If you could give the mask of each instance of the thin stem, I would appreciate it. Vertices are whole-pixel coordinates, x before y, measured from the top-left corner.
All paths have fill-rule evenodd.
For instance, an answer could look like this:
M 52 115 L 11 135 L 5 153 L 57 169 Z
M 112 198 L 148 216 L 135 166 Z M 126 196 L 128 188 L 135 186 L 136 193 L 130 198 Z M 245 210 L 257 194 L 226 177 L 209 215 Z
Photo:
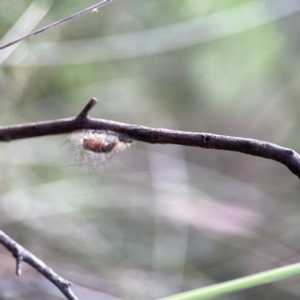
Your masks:
M 175 295 L 160 299 L 161 300 L 198 300 L 209 299 L 235 292 L 268 283 L 273 282 L 296 275 L 300 274 L 300 262 L 289 266 L 277 268 L 276 269 L 259 273 L 223 283 L 217 284 L 203 288 L 198 289 Z
M 24 40 L 32 37 L 48 30 L 58 26 L 66 22 L 83 15 L 89 12 L 94 11 L 103 6 L 113 1 L 114 0 L 105 0 L 101 2 L 83 10 L 70 16 L 53 23 L 44 27 L 25 36 L 17 39 L 4 45 L 0 46 L 0 50 L 4 49 Z
M 35 269 L 41 274 L 55 285 L 65 296 L 69 300 L 79 300 L 74 294 L 70 288 L 72 284 L 58 275 L 42 261 L 35 256 L 15 241 L 2 231 L 0 229 L 0 242 L 8 251 L 12 253 L 16 260 L 16 271 L 17 275 L 21 276 L 21 263 L 25 262 Z

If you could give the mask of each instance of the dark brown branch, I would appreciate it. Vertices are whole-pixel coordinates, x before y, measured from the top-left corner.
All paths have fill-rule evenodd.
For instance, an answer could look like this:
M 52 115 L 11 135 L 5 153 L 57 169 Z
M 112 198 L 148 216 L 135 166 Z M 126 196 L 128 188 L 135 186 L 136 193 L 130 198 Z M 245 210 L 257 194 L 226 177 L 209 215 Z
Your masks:
M 290 149 L 281 147 L 272 143 L 251 139 L 236 137 L 219 135 L 208 133 L 198 133 L 177 131 L 173 130 L 152 128 L 136 125 L 126 124 L 107 120 L 91 118 L 87 116 L 88 111 L 96 104 L 96 99 L 93 98 L 78 116 L 78 117 L 41 122 L 9 126 L 0 127 L 0 141 L 9 141 L 19 139 L 49 135 L 69 133 L 78 130 L 90 129 L 107 130 L 128 135 L 131 138 L 135 140 L 155 144 L 173 144 L 198 147 L 203 148 L 234 151 L 277 161 L 284 165 L 294 174 L 300 179 L 300 155 L 296 152 Z
M 66 22 L 83 15 L 89 12 L 93 11 L 97 11 L 97 9 L 113 1 L 114 0 L 105 0 L 101 2 L 81 11 L 63 19 L 46 26 L 42 28 L 23 37 L 17 39 L 0 47 L 0 50 L 4 49 L 24 40 L 32 37 L 48 30 L 58 26 Z
M 21 275 L 21 262 L 24 261 L 35 269 L 50 281 L 65 295 L 68 300 L 79 300 L 74 294 L 70 288 L 72 284 L 61 277 L 57 274 L 43 262 L 12 239 L 6 234 L 0 230 L 0 242 L 8 251 L 12 253 L 16 260 L 16 271 L 17 275 Z

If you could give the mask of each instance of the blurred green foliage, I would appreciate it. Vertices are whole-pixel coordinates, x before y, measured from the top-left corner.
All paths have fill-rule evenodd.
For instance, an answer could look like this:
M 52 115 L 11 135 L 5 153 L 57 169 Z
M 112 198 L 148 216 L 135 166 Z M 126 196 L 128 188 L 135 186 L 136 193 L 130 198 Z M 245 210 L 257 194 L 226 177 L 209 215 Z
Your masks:
M 1 228 L 50 265 L 55 271 L 75 283 L 74 289 L 82 299 L 99 299 L 103 292 L 106 298 L 139 299 L 153 299 L 262 271 L 299 260 L 299 196 L 300 190 L 298 180 L 285 167 L 275 162 L 235 153 L 166 145 L 147 145 L 138 143 L 130 150 L 118 156 L 108 165 L 96 171 L 76 163 L 64 135 L 11 142 L 0 146 L 0 188 Z M 23 42 L 1 65 L 0 76 L 1 125 L 13 124 L 75 116 L 93 95 L 100 101 L 90 114 L 95 117 L 142 125 L 198 132 L 207 132 L 260 139 L 299 150 L 299 40 L 299 18 L 300 6 L 297 1 L 161 0 L 152 1 L 117 0 L 94 13 L 89 14 Z M 23 287 L 13 275 L 14 263 L 9 254 L 1 248 L 0 263 L 0 299 L 52 299 L 60 296 L 50 284 L 45 288 L 45 280 L 26 267 Z M 300 289 L 297 279 L 255 288 L 227 296 L 221 299 L 299 299 Z M 42 27 L 92 5 L 95 1 L 45 1 L 34 1 L 38 10 L 52 5 L 37 27 Z M 0 4 L 0 36 L 4 36 L 32 4 L 29 0 L 2 0 Z M 6 289 L 16 291 L 9 296 Z M 29 283 L 34 289 L 26 290 Z

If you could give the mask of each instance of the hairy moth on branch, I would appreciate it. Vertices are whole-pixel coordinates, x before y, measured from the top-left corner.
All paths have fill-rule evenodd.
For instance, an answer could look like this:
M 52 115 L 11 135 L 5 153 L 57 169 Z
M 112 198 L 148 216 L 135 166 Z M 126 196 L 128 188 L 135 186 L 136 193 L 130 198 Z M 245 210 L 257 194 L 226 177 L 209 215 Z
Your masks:
M 111 160 L 114 157 L 121 152 L 128 148 L 133 144 L 133 140 L 126 135 L 110 131 L 100 130 L 81 130 L 72 133 L 69 138 L 69 141 L 71 144 L 70 150 L 74 151 L 76 156 L 76 161 L 81 164 L 90 166 L 91 167 L 98 167 L 107 165 Z

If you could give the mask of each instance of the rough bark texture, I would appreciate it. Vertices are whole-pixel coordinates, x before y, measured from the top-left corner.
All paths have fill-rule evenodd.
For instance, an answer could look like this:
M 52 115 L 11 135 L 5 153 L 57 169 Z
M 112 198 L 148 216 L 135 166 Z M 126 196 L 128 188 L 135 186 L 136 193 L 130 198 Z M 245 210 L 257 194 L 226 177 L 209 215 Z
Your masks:
M 116 133 L 120 133 L 125 134 L 133 140 L 154 144 L 174 144 L 212 149 L 233 151 L 273 160 L 281 163 L 300 179 L 300 155 L 293 150 L 270 143 L 252 139 L 212 134 L 213 133 L 201 133 L 185 132 L 166 129 L 160 129 L 128 124 L 101 119 L 89 118 L 87 114 L 92 107 L 96 104 L 97 100 L 93 97 L 77 117 L 34 123 L 0 127 L 0 141 L 9 141 L 26 138 L 69 133 L 78 130 L 91 129 L 112 131 Z

